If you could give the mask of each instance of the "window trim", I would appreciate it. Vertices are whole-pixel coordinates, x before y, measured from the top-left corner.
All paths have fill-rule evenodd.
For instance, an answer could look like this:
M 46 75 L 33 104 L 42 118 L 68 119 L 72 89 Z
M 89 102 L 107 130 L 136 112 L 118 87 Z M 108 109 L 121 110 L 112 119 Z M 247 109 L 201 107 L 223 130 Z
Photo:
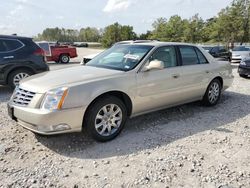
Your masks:
M 14 39 L 0 38 L 0 40 L 4 40 L 15 41 L 19 42 L 22 46 L 20 46 L 20 47 L 13 50 L 6 51 L 2 52 L 0 50 L 0 54 L 14 52 L 24 47 L 25 45 L 23 42 L 18 39 Z

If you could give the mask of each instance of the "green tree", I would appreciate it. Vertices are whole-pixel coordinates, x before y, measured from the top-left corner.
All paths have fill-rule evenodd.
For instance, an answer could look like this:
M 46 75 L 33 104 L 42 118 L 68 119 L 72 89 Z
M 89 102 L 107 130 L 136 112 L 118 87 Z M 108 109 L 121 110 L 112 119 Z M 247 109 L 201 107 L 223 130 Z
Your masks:
M 101 42 L 104 47 L 109 47 L 113 45 L 114 43 L 125 40 L 132 40 L 136 38 L 136 35 L 134 31 L 132 26 L 123 26 L 118 23 L 114 23 L 114 24 L 108 26 L 104 29 Z
M 79 39 L 80 41 L 89 42 L 98 42 L 100 39 L 100 33 L 98 29 L 93 27 L 92 28 L 90 27 L 86 27 L 88 28 L 83 28 L 80 30 Z
M 186 26 L 186 28 L 184 32 L 184 40 L 185 42 L 189 42 L 193 43 L 202 42 L 202 33 L 204 25 L 204 21 L 200 18 L 198 14 L 196 14 L 191 18 Z
M 249 41 L 249 7 L 250 5 L 249 0 L 233 0 L 232 5 L 227 7 L 219 12 L 216 24 L 217 24 L 218 35 L 217 37 L 221 39 L 224 42 L 228 43 L 241 42 L 245 42 Z

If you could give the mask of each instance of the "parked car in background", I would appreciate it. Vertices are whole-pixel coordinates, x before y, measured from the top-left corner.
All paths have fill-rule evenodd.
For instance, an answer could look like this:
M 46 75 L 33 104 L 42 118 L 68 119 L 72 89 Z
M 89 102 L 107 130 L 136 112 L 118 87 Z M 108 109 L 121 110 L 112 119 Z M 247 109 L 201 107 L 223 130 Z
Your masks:
M 250 47 L 244 46 L 238 46 L 232 49 L 232 58 L 231 62 L 236 63 L 242 62 L 240 61 L 246 58 L 250 57 Z
M 44 51 L 37 45 L 33 42 L 32 38 L 25 37 L 4 35 L 0 35 L 0 84 L 4 85 L 8 85 L 13 88 L 17 86 L 21 80 L 35 74 L 50 70 L 45 60 Z
M 90 61 L 84 66 L 70 68 L 52 71 L 29 78 L 22 82 L 19 87 L 15 90 L 8 104 L 9 114 L 11 118 L 15 120 L 24 127 L 39 134 L 49 135 L 72 132 L 86 131 L 94 138 L 99 141 L 107 141 L 116 137 L 122 130 L 128 117 L 132 117 L 165 108 L 199 100 L 205 105 L 210 106 L 216 105 L 220 99 L 221 93 L 231 85 L 233 78 L 231 66 L 229 62 L 222 61 L 222 62 L 217 61 L 209 54 L 201 48 L 191 45 L 183 43 L 175 43 L 155 42 L 124 44 L 115 45 Z M 28 96 L 28 100 L 21 100 Z
M 244 77 L 245 78 L 249 76 L 250 74 L 250 57 L 246 57 L 248 58 L 245 58 L 242 60 L 241 61 L 238 68 L 238 72 L 240 76 L 240 77 Z
M 81 65 L 85 65 L 86 64 L 100 53 L 95 53 L 93 54 L 88 55 L 84 57 L 83 57 L 82 61 L 80 63 Z
M 223 60 L 231 61 L 231 53 L 230 51 L 225 48 L 227 47 L 221 46 L 202 46 L 206 51 L 210 53 L 213 57 L 218 59 Z
M 88 47 L 88 43 L 84 42 L 74 42 L 73 46 L 81 48 L 79 47 L 86 47 L 84 48 Z
M 69 63 L 70 59 L 70 58 L 74 58 L 77 57 L 77 51 L 75 47 L 63 45 L 57 45 L 57 43 L 53 44 L 46 42 L 37 42 L 37 43 L 45 52 L 46 57 L 47 61 L 54 61 L 57 63 L 65 63 L 63 64 Z

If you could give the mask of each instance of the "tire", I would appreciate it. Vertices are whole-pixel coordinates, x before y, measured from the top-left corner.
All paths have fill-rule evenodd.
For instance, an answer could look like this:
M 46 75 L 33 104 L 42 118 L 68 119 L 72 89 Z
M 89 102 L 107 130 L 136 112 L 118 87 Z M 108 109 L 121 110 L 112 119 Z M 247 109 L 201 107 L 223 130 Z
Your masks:
M 61 54 L 63 55 L 60 55 L 60 63 L 65 64 L 69 63 L 70 59 L 69 55 L 65 54 Z
M 221 95 L 222 84 L 221 84 L 220 80 L 216 79 L 212 80 L 208 87 L 204 96 L 202 102 L 205 106 L 213 106 L 217 104 L 220 99 Z
M 118 136 L 125 124 L 127 119 L 127 111 L 126 107 L 122 101 L 118 98 L 113 96 L 107 96 L 101 98 L 92 104 L 85 115 L 86 119 L 85 117 L 84 125 L 89 135 L 96 140 L 102 142 L 110 141 L 111 140 Z M 107 113 L 103 112 L 106 108 Z M 113 116 L 112 114 L 113 111 Z M 116 127 L 113 126 L 115 125 Z
M 18 69 L 20 70 L 16 70 L 10 73 L 8 77 L 8 84 L 13 90 L 17 85 L 18 87 L 19 83 L 21 80 L 30 76 L 33 74 L 32 72 L 26 69 Z
M 247 78 L 249 76 L 247 75 L 239 74 L 239 76 L 243 78 Z

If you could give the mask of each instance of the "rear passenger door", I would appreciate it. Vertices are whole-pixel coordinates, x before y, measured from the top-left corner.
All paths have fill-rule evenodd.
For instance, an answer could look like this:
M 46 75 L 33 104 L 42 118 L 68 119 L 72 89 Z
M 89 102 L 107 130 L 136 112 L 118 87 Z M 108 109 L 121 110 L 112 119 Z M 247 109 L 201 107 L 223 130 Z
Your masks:
M 211 78 L 210 77 L 211 68 L 208 61 L 199 49 L 195 47 L 182 45 L 183 46 L 178 46 L 181 59 L 182 71 L 181 75 L 184 78 L 185 84 L 182 89 L 184 93 L 187 100 L 197 99 L 202 98 L 204 94 L 208 83 Z
M 14 39 L 12 39 L 0 38 L 0 80 L 4 80 L 6 75 L 5 75 L 9 68 L 14 65 L 19 61 L 20 57 L 16 51 L 24 46 L 24 44 L 18 40 Z

